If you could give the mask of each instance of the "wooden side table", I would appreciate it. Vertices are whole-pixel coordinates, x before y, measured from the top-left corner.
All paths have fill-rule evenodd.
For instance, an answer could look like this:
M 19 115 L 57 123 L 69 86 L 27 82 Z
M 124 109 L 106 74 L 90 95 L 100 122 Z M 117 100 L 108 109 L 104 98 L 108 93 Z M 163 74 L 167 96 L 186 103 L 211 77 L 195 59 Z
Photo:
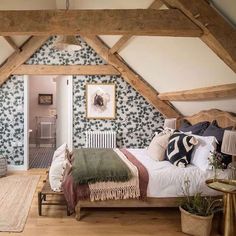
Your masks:
M 236 180 L 218 179 L 210 179 L 206 181 L 207 186 L 210 188 L 224 193 L 224 236 L 235 236 L 236 234 Z

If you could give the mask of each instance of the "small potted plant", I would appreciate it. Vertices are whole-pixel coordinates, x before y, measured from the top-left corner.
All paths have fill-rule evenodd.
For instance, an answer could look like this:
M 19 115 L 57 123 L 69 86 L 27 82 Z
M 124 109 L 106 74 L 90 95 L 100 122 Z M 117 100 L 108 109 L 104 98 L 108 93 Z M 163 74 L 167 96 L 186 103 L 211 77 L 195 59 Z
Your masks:
M 212 168 L 212 169 L 214 172 L 214 180 L 217 180 L 217 170 L 224 170 L 226 167 L 222 160 L 223 158 L 222 154 L 217 152 L 211 152 L 211 154 L 209 158 L 208 157 L 209 164 Z
M 216 199 L 214 200 L 209 197 L 204 197 L 201 193 L 197 193 L 193 196 L 190 196 L 190 181 L 186 180 L 184 183 L 184 190 L 183 188 L 184 197 L 179 208 L 181 213 L 181 224 L 182 232 L 192 235 L 201 236 L 206 236 L 210 235 L 212 223 L 213 216 L 216 211 L 222 210 L 222 206 L 223 200 L 221 199 Z

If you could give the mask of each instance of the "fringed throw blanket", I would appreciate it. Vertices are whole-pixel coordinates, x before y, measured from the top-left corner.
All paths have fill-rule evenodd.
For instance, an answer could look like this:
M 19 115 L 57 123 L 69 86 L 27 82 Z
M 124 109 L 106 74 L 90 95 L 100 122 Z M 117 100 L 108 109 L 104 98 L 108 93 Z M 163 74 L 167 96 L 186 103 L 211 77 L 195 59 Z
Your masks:
M 126 165 L 129 170 L 131 174 L 131 178 L 127 181 L 123 182 L 107 181 L 108 182 L 103 181 L 99 182 L 84 184 L 75 184 L 75 179 L 74 181 L 72 174 L 68 175 L 62 185 L 64 194 L 69 206 L 70 210 L 73 211 L 76 205 L 79 200 L 88 200 L 95 201 L 99 200 L 124 199 L 139 198 L 144 199 L 147 195 L 147 187 L 149 178 L 148 173 L 146 169 L 128 150 L 124 149 L 114 149 L 114 151 L 119 157 L 122 162 Z M 76 158 L 76 156 L 73 157 Z
M 124 154 L 118 149 L 114 149 L 114 151 L 126 165 L 130 170 L 132 174 L 132 178 L 129 180 L 125 182 L 116 182 L 112 181 L 106 182 L 97 182 L 93 184 L 89 183 L 90 195 L 90 199 L 91 201 L 100 200 L 109 200 L 114 199 L 116 200 L 121 199 L 138 198 L 140 195 L 138 172 L 137 167 L 130 162 L 128 160 Z
M 72 169 L 72 174 L 75 184 L 86 184 L 100 182 L 106 182 L 110 181 L 119 182 L 124 182 L 130 180 L 132 176 L 131 172 L 127 165 L 121 159 L 117 153 L 112 149 L 107 149 L 84 148 L 80 149 L 76 149 L 73 154 L 74 158 Z

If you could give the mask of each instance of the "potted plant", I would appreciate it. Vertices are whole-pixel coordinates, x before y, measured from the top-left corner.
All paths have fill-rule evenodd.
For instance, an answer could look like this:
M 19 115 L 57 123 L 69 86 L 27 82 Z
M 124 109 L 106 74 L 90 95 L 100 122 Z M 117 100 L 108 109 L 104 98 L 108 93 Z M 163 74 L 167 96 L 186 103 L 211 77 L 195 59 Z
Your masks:
M 216 199 L 214 200 L 209 197 L 202 196 L 202 193 L 197 193 L 193 196 L 191 196 L 189 191 L 190 187 L 190 180 L 185 180 L 183 192 L 184 192 L 184 197 L 179 208 L 181 213 L 181 224 L 182 232 L 192 235 L 201 236 L 206 236 L 210 235 L 212 223 L 213 216 L 216 211 L 222 210 L 222 206 L 223 200 L 221 199 Z
M 217 152 L 211 152 L 211 154 L 209 158 L 208 157 L 209 164 L 214 172 L 214 179 L 216 182 L 217 178 L 217 170 L 223 170 L 227 167 L 226 166 L 223 162 L 223 157 L 221 153 Z

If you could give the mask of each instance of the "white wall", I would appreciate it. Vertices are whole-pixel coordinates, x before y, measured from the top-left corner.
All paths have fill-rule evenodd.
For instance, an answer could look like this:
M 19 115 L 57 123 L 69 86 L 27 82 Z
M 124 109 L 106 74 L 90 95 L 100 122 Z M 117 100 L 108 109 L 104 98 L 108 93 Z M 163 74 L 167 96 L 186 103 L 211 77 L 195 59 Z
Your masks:
M 57 147 L 63 144 L 63 143 L 67 143 L 70 150 L 72 150 L 72 119 L 73 115 L 72 104 L 72 77 L 70 76 L 59 76 L 54 80 L 56 81 L 57 99 L 57 104 L 56 102 L 57 110 L 56 131 L 56 143 Z
M 146 8 L 155 0 L 70 0 L 70 8 L 79 9 L 119 9 Z M 65 8 L 65 0 L 56 0 L 57 6 L 57 8 L 61 9 Z
M 2 62 L 3 63 L 9 56 L 10 55 L 14 52 L 14 50 L 7 42 L 3 37 L 0 37 L 0 66 Z
M 51 9 L 55 9 L 56 7 L 56 1 L 54 0 L 0 0 L 0 10 L 32 10 Z

